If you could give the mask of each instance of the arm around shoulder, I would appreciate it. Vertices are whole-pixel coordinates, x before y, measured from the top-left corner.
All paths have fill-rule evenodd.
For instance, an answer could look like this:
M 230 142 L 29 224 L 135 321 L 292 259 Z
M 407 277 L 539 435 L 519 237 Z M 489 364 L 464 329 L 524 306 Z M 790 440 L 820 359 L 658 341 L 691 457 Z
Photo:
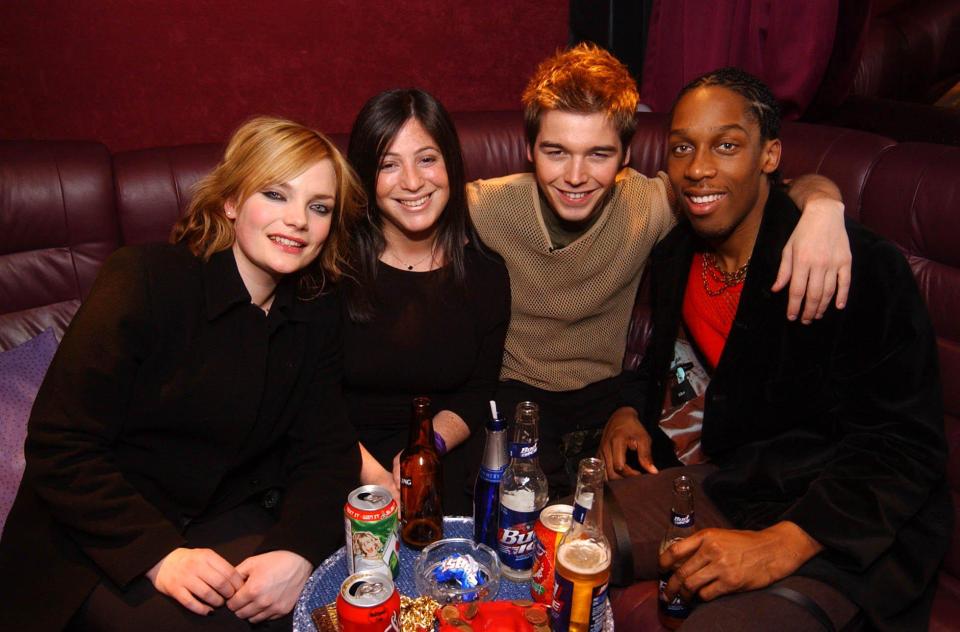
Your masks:
M 822 317 L 836 293 L 835 306 L 841 310 L 846 304 L 851 278 L 851 251 L 844 223 L 844 207 L 839 190 L 831 180 L 817 174 L 808 174 L 797 178 L 788 185 L 787 193 L 804 214 L 783 250 L 780 268 L 772 290 L 779 291 L 789 284 L 788 319 L 793 320 L 799 317 L 805 325 Z

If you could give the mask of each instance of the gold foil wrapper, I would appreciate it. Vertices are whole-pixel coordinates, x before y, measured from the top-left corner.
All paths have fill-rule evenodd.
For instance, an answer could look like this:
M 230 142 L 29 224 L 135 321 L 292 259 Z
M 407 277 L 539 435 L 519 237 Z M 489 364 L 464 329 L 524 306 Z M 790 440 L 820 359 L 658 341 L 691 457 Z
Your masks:
M 435 625 L 435 612 L 439 607 L 439 603 L 432 599 L 424 596 L 414 599 L 401 595 L 401 632 L 433 632 Z M 316 609 L 310 614 L 319 632 L 338 632 L 339 628 L 335 602 Z

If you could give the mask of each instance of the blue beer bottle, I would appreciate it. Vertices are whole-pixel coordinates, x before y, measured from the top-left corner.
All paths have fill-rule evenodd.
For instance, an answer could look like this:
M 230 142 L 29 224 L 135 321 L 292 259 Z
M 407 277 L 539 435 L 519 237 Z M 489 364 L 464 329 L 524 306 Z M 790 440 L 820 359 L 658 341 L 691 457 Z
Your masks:
M 694 503 L 692 482 L 689 477 L 682 475 L 673 480 L 673 497 L 671 511 L 671 521 L 661 542 L 660 553 L 667 549 L 670 545 L 691 535 L 696 531 L 694 516 Z M 692 609 L 691 605 L 683 601 L 679 594 L 669 601 L 664 591 L 674 569 L 660 569 L 658 611 L 658 617 L 662 625 L 668 629 L 675 630 L 687 619 Z
M 474 487 L 474 542 L 485 544 L 495 551 L 497 550 L 500 482 L 507 465 L 506 434 L 506 422 L 498 412 L 495 401 L 490 401 L 491 415 L 486 425 L 486 439 L 482 463 Z

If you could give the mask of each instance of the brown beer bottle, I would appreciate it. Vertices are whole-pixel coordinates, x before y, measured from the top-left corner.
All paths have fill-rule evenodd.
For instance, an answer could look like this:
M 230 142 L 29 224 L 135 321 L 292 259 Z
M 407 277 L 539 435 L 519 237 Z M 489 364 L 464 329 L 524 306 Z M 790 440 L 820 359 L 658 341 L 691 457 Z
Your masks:
M 691 479 L 682 474 L 673 481 L 673 497 L 671 509 L 671 519 L 660 546 L 660 553 L 667 549 L 670 545 L 695 533 L 693 485 Z M 679 628 L 690 614 L 693 605 L 687 603 L 678 595 L 671 600 L 666 599 L 665 588 L 674 570 L 661 568 L 659 582 L 658 619 L 662 625 L 671 630 Z
M 409 428 L 408 444 L 400 456 L 401 532 L 402 540 L 410 547 L 418 550 L 442 538 L 443 514 L 441 504 L 441 461 L 435 445 L 430 399 L 425 396 L 413 399 L 413 412 Z

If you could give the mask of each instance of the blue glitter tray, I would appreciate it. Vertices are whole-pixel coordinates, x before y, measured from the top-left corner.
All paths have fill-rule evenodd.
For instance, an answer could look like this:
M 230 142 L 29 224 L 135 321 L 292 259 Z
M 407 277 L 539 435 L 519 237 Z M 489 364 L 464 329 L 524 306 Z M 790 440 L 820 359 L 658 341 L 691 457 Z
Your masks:
M 292 632 L 316 632 L 316 628 L 311 618 L 311 614 L 315 609 L 334 602 L 342 584 L 348 575 L 345 547 L 341 547 L 316 569 L 306 583 L 294 611 Z M 419 596 L 415 585 L 413 566 L 419 552 L 409 548 L 401 542 L 400 565 L 400 573 L 395 583 L 401 594 L 414 598 Z M 444 517 L 444 538 L 458 537 L 473 538 L 473 521 L 472 517 Z M 496 600 L 530 599 L 529 582 L 514 582 L 502 576 Z M 604 630 L 613 631 L 612 614 L 608 602 Z

